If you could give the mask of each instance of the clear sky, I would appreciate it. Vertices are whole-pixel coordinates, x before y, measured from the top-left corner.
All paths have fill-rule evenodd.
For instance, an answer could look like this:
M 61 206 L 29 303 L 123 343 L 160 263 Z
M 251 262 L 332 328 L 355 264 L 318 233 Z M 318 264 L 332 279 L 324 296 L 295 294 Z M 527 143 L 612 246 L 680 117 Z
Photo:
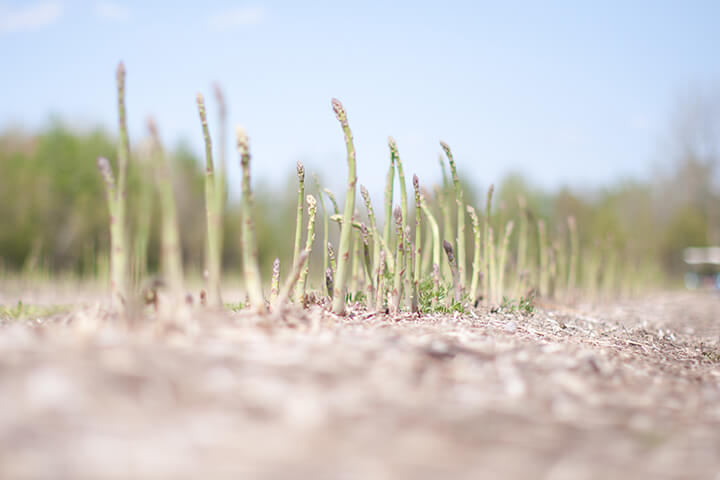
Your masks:
M 311 171 L 322 168 L 334 188 L 340 188 L 346 171 L 342 132 L 332 113 L 330 98 L 337 97 L 345 104 L 356 141 L 360 182 L 379 195 L 388 159 L 387 135 L 395 136 L 408 174 L 417 172 L 425 183 L 438 180 L 438 139 L 450 143 L 461 170 L 478 186 L 497 181 L 506 172 L 519 169 L 540 185 L 601 185 L 622 177 L 646 175 L 656 155 L 675 100 L 685 91 L 720 83 L 720 1 L 581 1 L 409 2 L 183 1 L 0 0 L 0 128 L 15 124 L 31 128 L 45 125 L 52 113 L 78 126 L 100 124 L 116 128 L 114 70 L 120 59 L 128 69 L 128 109 L 132 140 L 143 135 L 146 115 L 154 115 L 168 144 L 186 139 L 199 154 L 203 147 L 194 100 L 198 90 L 210 97 L 214 81 L 225 88 L 231 122 L 245 125 L 250 135 L 256 176 L 268 182 L 284 180 L 298 159 Z M 233 148 L 228 145 L 233 168 L 238 167 Z M 212 120 L 215 103 L 209 102 Z

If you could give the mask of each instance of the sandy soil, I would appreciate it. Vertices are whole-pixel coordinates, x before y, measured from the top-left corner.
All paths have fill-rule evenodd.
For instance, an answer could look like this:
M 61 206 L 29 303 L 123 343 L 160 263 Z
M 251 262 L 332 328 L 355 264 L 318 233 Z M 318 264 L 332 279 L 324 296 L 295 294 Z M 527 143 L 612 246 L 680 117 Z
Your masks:
M 720 297 L 710 294 L 666 293 L 635 300 L 569 308 L 545 304 L 534 314 L 474 312 L 464 316 L 391 317 L 360 312 L 342 319 L 316 308 L 306 311 L 291 310 L 262 319 L 245 313 L 180 312 L 169 322 L 142 320 L 127 326 L 92 306 L 42 319 L 3 320 L 0 329 L 0 478 L 106 479 L 285 478 L 341 479 L 510 478 L 572 479 L 613 478 L 720 478 Z

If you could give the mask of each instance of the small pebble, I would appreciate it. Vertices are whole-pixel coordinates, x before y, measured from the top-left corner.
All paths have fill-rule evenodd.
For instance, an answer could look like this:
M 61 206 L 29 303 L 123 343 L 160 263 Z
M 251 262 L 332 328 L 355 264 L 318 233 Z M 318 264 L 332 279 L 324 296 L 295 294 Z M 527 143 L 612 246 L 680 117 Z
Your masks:
M 504 327 L 504 331 L 508 333 L 515 333 L 517 329 L 517 325 L 515 321 L 510 321 L 506 323 Z

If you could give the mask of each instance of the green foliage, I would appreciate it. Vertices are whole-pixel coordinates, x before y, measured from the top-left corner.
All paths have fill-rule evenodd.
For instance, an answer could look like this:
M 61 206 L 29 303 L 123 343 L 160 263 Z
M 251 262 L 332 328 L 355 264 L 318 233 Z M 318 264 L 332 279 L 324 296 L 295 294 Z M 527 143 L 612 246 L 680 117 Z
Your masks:
M 533 293 L 526 297 L 520 297 L 520 299 L 516 301 L 506 296 L 503 296 L 502 303 L 497 307 L 491 310 L 493 312 L 503 312 L 514 313 L 516 312 L 527 316 L 532 315 L 535 311 L 535 298 Z
M 0 321 L 7 320 L 34 319 L 46 317 L 71 310 L 69 306 L 55 305 L 46 306 L 40 305 L 31 305 L 25 304 L 19 300 L 15 306 L 8 306 L 0 305 Z
M 463 314 L 467 313 L 466 305 L 468 298 L 466 296 L 459 301 L 454 301 L 454 289 L 451 283 L 440 282 L 438 290 L 435 290 L 432 278 L 426 277 L 418 285 L 419 292 L 418 299 L 419 313 L 450 313 L 457 312 Z

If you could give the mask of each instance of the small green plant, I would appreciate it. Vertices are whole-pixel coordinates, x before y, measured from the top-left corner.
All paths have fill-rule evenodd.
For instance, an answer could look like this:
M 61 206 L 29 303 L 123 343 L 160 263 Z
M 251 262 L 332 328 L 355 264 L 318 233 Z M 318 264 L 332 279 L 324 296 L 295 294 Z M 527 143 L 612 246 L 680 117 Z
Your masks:
M 531 293 L 526 297 L 521 296 L 518 302 L 518 311 L 524 314 L 528 315 L 532 315 L 535 311 L 535 297 L 534 293 Z
M 514 313 L 516 312 L 527 316 L 532 315 L 535 311 L 534 298 L 534 294 L 530 293 L 527 297 L 520 297 L 520 299 L 516 301 L 506 296 L 504 296 L 500 305 L 492 309 L 490 311 L 494 313 L 503 312 Z
M 38 319 L 37 318 L 46 317 L 69 311 L 71 308 L 70 306 L 58 305 L 42 306 L 44 305 L 30 305 L 26 304 L 19 300 L 17 304 L 10 306 L 0 305 L 0 321 L 5 320 Z
M 434 313 L 446 314 L 457 312 L 461 314 L 468 314 L 465 301 L 455 301 L 454 297 L 453 288 L 450 284 L 443 282 L 436 283 L 434 277 L 426 277 L 419 283 L 418 304 L 419 312 L 427 314 Z

